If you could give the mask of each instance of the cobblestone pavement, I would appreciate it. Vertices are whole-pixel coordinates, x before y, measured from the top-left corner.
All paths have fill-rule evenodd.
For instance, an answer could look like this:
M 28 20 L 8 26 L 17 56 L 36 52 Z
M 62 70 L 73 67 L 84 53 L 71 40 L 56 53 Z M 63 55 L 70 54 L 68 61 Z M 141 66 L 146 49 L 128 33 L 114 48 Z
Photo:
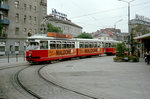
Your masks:
M 15 67 L 17 68 L 12 68 L 8 69 L 0 70 L 0 99 L 34 99 L 32 96 L 27 93 L 19 86 L 17 84 L 14 77 L 15 77 L 15 74 L 21 69 L 25 67 Z
M 33 92 L 45 99 L 92 99 L 90 98 L 89 98 L 85 96 L 80 95 L 76 93 L 69 91 L 65 89 L 63 89 L 52 84 L 47 82 L 41 78 L 40 78 L 38 74 L 38 69 L 42 66 L 38 65 L 37 66 L 33 66 L 29 68 L 26 69 L 19 74 L 19 78 L 21 82 L 25 87 L 30 89 Z
M 150 99 L 150 76 L 149 78 L 150 72 L 150 65 L 148 65 L 142 60 L 139 62 L 134 63 L 132 62 L 113 62 L 113 56 L 107 56 L 103 57 L 89 58 L 84 59 L 69 61 L 58 63 L 52 64 L 46 67 L 45 67 L 40 71 L 43 77 L 47 78 L 46 79 L 66 88 L 78 91 L 85 94 L 92 95 L 95 97 L 102 97 L 105 99 L 112 99 L 110 98 L 117 99 Z

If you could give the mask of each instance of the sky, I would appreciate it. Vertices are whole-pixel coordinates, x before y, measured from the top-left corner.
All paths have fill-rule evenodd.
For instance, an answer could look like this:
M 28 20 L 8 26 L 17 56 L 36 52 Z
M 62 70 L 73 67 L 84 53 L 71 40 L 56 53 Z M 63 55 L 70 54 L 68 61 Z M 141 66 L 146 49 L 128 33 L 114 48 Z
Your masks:
M 121 29 L 122 32 L 128 32 L 128 4 L 122 1 L 114 0 L 47 0 L 47 14 L 48 14 L 52 13 L 52 8 L 56 9 L 57 11 L 62 13 L 67 14 L 67 18 L 71 20 L 74 23 L 82 27 L 83 27 L 83 32 L 86 32 L 91 33 L 104 28 L 114 28 L 115 23 L 116 24 L 116 28 L 119 29 Z M 150 18 L 150 0 L 134 0 L 134 1 L 130 3 L 130 19 L 134 19 L 136 14 L 144 16 Z M 126 1 L 133 1 L 131 0 L 123 0 Z M 122 21 L 119 21 L 120 20 Z

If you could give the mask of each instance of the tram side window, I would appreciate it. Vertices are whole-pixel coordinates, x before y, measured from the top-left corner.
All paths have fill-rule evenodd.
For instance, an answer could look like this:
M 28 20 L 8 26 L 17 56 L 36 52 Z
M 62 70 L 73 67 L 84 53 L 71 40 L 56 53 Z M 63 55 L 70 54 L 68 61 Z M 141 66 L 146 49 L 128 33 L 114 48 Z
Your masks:
M 40 49 L 48 49 L 48 41 L 40 41 Z
M 86 42 L 85 44 L 85 48 L 89 48 L 89 43 Z
M 101 48 L 104 48 L 104 44 L 106 43 L 102 42 L 101 43 Z
M 71 44 L 71 48 L 75 48 L 75 42 L 72 42 Z
M 98 42 L 97 45 L 98 48 L 101 48 L 101 42 Z
M 109 43 L 109 47 L 112 47 L 111 43 Z
M 97 48 L 97 42 L 94 43 L 94 48 Z
M 107 47 L 109 47 L 109 43 L 105 43 L 105 47 L 109 48 Z
M 61 49 L 61 42 L 59 41 L 57 41 L 56 45 L 56 49 Z
M 82 42 L 80 42 L 80 46 L 78 47 L 83 48 L 84 48 L 84 43 Z
M 56 45 L 55 41 L 50 41 L 50 49 L 56 49 Z
M 62 42 L 62 49 L 66 49 L 67 48 L 66 43 L 67 42 Z
M 71 42 L 67 42 L 67 43 L 66 47 L 69 48 L 71 48 Z
M 92 48 L 94 47 L 93 42 L 90 42 L 89 47 Z

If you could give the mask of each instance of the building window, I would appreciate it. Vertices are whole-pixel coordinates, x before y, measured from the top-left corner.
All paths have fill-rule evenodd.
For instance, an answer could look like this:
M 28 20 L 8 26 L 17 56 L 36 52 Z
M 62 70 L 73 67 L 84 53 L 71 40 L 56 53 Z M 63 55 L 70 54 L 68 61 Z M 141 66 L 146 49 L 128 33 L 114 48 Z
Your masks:
M 18 24 L 19 20 L 19 15 L 20 14 L 16 13 L 16 21 Z
M 26 23 L 26 15 L 24 15 L 24 23 Z
M 15 1 L 15 6 L 18 10 L 19 6 L 19 1 Z
M 19 35 L 19 27 L 16 27 L 15 30 L 15 34 L 18 35 Z
M 32 5 L 30 5 L 30 12 L 32 9 Z
M 42 10 L 42 14 L 45 15 L 46 14 L 46 10 L 43 6 Z
M 36 26 L 36 17 L 34 17 L 34 20 Z
M 24 34 L 26 34 L 27 30 L 28 29 L 24 28 Z
M 24 4 L 24 10 L 26 10 L 26 4 Z
M 35 28 L 35 30 L 35 35 L 37 32 Z
M 32 24 L 32 17 L 30 15 L 29 20 L 30 22 L 28 23 Z
M 34 6 L 34 10 L 36 13 L 36 6 Z

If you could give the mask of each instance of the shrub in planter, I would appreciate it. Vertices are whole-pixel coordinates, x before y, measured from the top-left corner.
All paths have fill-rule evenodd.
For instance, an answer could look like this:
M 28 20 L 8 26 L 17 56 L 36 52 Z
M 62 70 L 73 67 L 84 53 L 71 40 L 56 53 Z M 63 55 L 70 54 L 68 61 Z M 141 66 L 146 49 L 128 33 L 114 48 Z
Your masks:
M 132 62 L 139 62 L 139 57 L 133 57 L 131 58 Z
M 123 61 L 123 57 L 115 57 L 113 58 L 114 62 L 122 62 Z
M 123 43 L 118 43 L 116 46 L 116 52 L 117 50 L 116 56 L 120 57 L 124 57 L 125 55 L 125 51 L 127 51 L 127 49 L 125 43 L 121 42 Z

